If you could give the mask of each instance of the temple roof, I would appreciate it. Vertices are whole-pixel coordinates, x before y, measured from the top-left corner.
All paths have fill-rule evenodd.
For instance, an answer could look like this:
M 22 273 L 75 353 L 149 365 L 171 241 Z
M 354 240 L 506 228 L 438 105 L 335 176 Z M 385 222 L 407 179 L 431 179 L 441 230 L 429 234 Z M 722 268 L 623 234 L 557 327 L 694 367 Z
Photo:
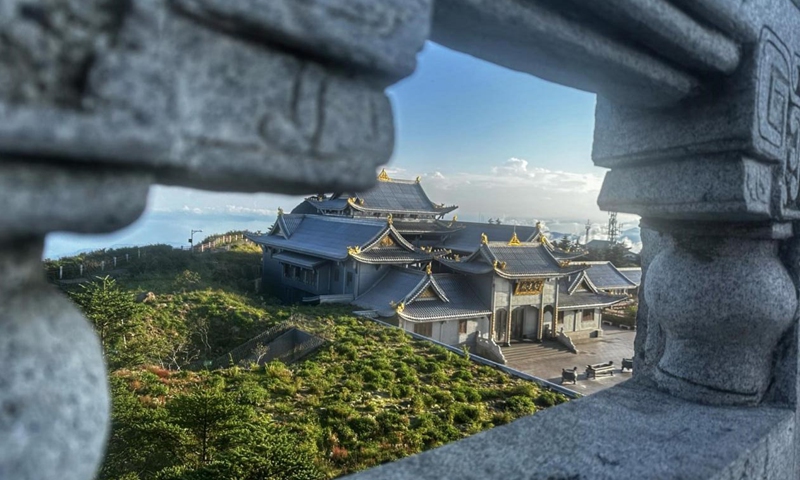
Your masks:
M 641 267 L 625 267 L 616 269 L 626 276 L 630 281 L 638 286 L 641 285 L 642 270 Z
M 582 292 L 578 292 L 570 295 L 564 295 L 559 297 L 558 310 L 572 310 L 581 308 L 598 307 L 603 307 L 610 306 L 628 299 L 623 295 L 609 295 L 600 293 Z
M 635 288 L 639 284 L 632 281 L 609 261 L 602 262 L 580 262 L 590 267 L 586 272 L 586 274 L 594 286 L 601 290 L 620 289 L 630 289 Z
M 422 322 L 442 320 L 472 318 L 491 314 L 489 308 L 480 301 L 465 276 L 454 274 L 434 274 L 408 269 L 392 268 L 376 285 L 353 302 L 360 307 L 374 310 L 384 317 L 396 314 L 400 317 L 411 321 Z
M 348 247 L 369 245 L 386 231 L 387 225 L 386 220 L 376 220 L 358 219 L 312 215 L 283 214 L 278 216 L 276 223 L 268 234 L 259 236 L 253 235 L 247 235 L 254 242 L 266 246 L 288 250 L 294 252 L 337 261 L 345 260 L 348 256 Z
M 359 262 L 371 264 L 407 264 L 428 261 L 432 258 L 431 254 L 419 251 L 411 251 L 394 245 L 392 246 L 377 246 L 367 251 L 351 252 L 350 255 Z
M 447 248 L 460 252 L 474 253 L 478 249 L 481 244 L 481 235 L 485 234 L 489 241 L 508 241 L 516 231 L 519 238 L 522 242 L 529 242 L 538 232 L 537 228 L 533 226 L 524 226 L 505 224 L 500 225 L 474 222 L 459 222 L 456 223 L 463 228 L 449 236 L 442 245 Z
M 463 222 L 426 219 L 410 220 L 397 219 L 393 221 L 395 227 L 401 234 L 418 235 L 430 234 L 435 235 L 445 235 L 457 232 L 464 228 Z
M 343 211 L 349 208 L 353 210 L 371 214 L 417 215 L 428 217 L 437 217 L 455 210 L 457 206 L 446 206 L 442 204 L 435 204 L 429 199 L 421 185 L 419 177 L 415 180 L 393 179 L 383 170 L 379 176 L 377 184 L 368 191 L 356 193 L 336 193 L 330 196 L 318 195 L 306 198 L 304 202 L 294 209 L 299 213 L 308 213 L 308 205 L 317 210 L 336 211 Z

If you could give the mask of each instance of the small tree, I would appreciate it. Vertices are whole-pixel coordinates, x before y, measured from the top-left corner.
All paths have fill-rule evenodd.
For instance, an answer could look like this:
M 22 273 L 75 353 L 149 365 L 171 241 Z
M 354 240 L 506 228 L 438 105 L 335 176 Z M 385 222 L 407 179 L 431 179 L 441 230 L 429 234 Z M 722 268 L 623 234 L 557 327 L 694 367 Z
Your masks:
M 142 311 L 141 305 L 136 303 L 132 295 L 121 288 L 112 277 L 106 276 L 97 278 L 93 282 L 80 285 L 80 290 L 71 294 L 71 298 L 81 309 L 86 317 L 92 324 L 99 337 L 104 350 L 108 354 L 127 342 L 126 333 L 135 327 L 135 323 L 140 320 Z

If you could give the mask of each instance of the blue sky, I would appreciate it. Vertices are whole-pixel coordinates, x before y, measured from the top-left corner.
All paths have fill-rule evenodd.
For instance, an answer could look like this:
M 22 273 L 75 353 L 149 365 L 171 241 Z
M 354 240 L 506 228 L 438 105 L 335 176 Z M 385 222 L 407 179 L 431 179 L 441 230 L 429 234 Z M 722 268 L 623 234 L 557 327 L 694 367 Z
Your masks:
M 387 168 L 391 176 L 402 178 L 423 177 L 423 184 L 433 201 L 461 206 L 456 212 L 463 221 L 502 218 L 508 222 L 529 223 L 544 219 L 554 231 L 580 232 L 587 218 L 600 225 L 608 216 L 595 205 L 605 170 L 593 166 L 591 159 L 595 95 L 547 82 L 531 76 L 505 69 L 429 42 L 419 56 L 419 66 L 414 74 L 388 89 L 387 93 L 394 107 L 396 131 L 396 150 Z M 48 238 L 45 256 L 65 255 L 81 250 L 132 244 L 161 243 L 179 244 L 185 242 L 183 231 L 201 227 L 205 233 L 221 233 L 237 227 L 266 230 L 273 220 L 278 206 L 290 210 L 300 198 L 268 194 L 255 195 L 212 193 L 182 188 L 152 187 L 146 214 L 133 226 L 111 235 L 87 236 L 56 234 Z M 634 226 L 636 217 L 627 217 L 628 226 Z

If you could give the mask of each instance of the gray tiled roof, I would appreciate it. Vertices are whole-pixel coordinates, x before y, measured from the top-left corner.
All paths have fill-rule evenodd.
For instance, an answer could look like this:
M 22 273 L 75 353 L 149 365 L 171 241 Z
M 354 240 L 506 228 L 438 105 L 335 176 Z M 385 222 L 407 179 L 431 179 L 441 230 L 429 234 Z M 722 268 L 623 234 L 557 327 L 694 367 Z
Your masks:
M 445 258 L 439 258 L 440 263 L 458 272 L 473 274 L 483 274 L 491 272 L 494 270 L 493 266 L 481 261 L 470 261 L 472 262 L 461 261 L 457 262 L 453 260 L 449 260 Z
M 412 252 L 397 246 L 389 247 L 376 247 L 368 251 L 353 255 L 353 257 L 359 261 L 366 263 L 381 264 L 406 264 L 427 261 L 431 259 L 432 255 L 421 252 Z
M 409 300 L 399 316 L 412 321 L 432 321 L 436 320 L 470 318 L 488 315 L 491 311 L 478 298 L 465 276 L 456 274 L 435 274 L 430 277 L 435 284 L 429 286 L 435 290 L 440 289 L 447 301 L 444 301 L 437 297 L 432 299 L 413 298 L 426 288 L 429 281 L 429 276 L 423 272 L 409 269 L 392 268 L 375 286 L 352 302 L 359 307 L 374 310 L 383 316 L 392 316 L 396 311 L 390 306 L 390 302 L 400 303 Z
M 417 300 L 407 305 L 399 315 L 405 319 L 422 322 L 449 319 L 461 319 L 478 317 L 491 314 L 490 310 L 479 298 L 465 276 L 456 274 L 434 274 L 433 277 L 450 302 L 444 302 L 438 299 L 430 300 Z
M 589 279 L 599 290 L 617 289 L 628 289 L 635 288 L 636 284 L 633 282 L 621 272 L 610 262 L 584 262 L 591 267 L 586 272 Z
M 386 317 L 394 315 L 395 311 L 390 305 L 390 302 L 400 302 L 416 288 L 428 276 L 423 272 L 416 270 L 401 268 L 390 268 L 385 276 L 381 279 L 370 289 L 351 302 L 355 305 L 362 308 L 375 310 L 381 315 Z
M 638 286 L 641 285 L 641 281 L 642 271 L 641 267 L 631 267 L 627 268 L 619 268 L 618 270 L 626 276 L 629 280 Z
M 274 255 L 272 258 L 280 262 L 307 268 L 314 268 L 328 261 L 319 258 L 306 255 L 289 252 L 282 252 Z
M 505 267 L 497 270 L 497 274 L 504 277 L 549 276 L 559 276 L 582 270 L 586 268 L 578 265 L 570 265 L 562 268 L 545 246 L 540 243 L 523 243 L 519 245 L 510 246 L 505 242 L 490 242 L 486 245 L 482 245 L 480 252 L 490 263 L 496 260 L 501 263 L 505 262 Z
M 599 307 L 609 306 L 623 301 L 627 299 L 625 295 L 619 296 L 583 292 L 567 295 L 559 296 L 558 310 L 572 310 L 580 308 Z
M 528 226 L 519 226 L 502 224 L 498 225 L 485 223 L 467 222 L 459 222 L 456 223 L 464 228 L 450 235 L 443 244 L 444 247 L 461 252 L 467 252 L 471 253 L 477 251 L 481 244 L 481 234 L 485 233 L 489 241 L 508 242 L 512 237 L 515 231 L 520 241 L 525 242 L 534 236 L 537 232 L 536 227 Z
M 288 239 L 278 235 L 272 235 L 250 236 L 251 240 L 259 244 L 328 259 L 337 260 L 343 260 L 348 257 L 347 246 L 363 246 L 369 243 L 388 227 L 384 220 L 371 220 L 313 215 L 303 215 L 285 214 L 283 221 L 294 222 L 300 217 L 296 227 Z
M 346 209 L 348 204 L 347 201 L 347 197 L 341 198 L 330 198 L 323 200 L 318 200 L 312 197 L 305 200 L 312 206 L 318 209 L 329 210 L 335 210 L 340 211 Z
M 298 227 L 302 221 L 303 217 L 298 215 L 281 215 L 281 219 L 286 228 L 286 232 L 287 236 L 291 236 Z
M 374 188 L 356 195 L 359 199 L 363 199 L 363 204 L 359 203 L 355 208 L 366 211 L 375 211 L 393 213 L 441 214 L 454 210 L 456 206 L 446 207 L 436 206 L 427 196 L 419 183 L 413 181 L 397 180 L 390 181 L 379 181 Z
M 399 220 L 394 220 L 394 227 L 400 232 L 404 234 L 435 234 L 442 235 L 456 232 L 464 228 L 462 222 L 452 222 L 437 220 Z

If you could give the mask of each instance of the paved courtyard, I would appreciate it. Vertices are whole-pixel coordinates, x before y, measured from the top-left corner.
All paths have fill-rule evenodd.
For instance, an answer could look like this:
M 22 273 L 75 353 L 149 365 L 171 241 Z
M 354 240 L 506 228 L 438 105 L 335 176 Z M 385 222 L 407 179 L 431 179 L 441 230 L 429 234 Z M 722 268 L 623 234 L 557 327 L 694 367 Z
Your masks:
M 635 331 L 604 325 L 604 334 L 602 338 L 576 343 L 579 353 L 575 354 L 567 350 L 557 342 L 533 343 L 519 343 L 503 349 L 508 358 L 508 366 L 561 385 L 561 369 L 578 366 L 579 375 L 577 384 L 565 383 L 564 387 L 585 395 L 591 394 L 625 381 L 631 377 L 630 371 L 621 372 L 621 358 L 633 358 Z M 614 376 L 605 375 L 599 376 L 595 379 L 587 379 L 584 372 L 587 364 L 605 363 L 609 361 L 614 361 Z

